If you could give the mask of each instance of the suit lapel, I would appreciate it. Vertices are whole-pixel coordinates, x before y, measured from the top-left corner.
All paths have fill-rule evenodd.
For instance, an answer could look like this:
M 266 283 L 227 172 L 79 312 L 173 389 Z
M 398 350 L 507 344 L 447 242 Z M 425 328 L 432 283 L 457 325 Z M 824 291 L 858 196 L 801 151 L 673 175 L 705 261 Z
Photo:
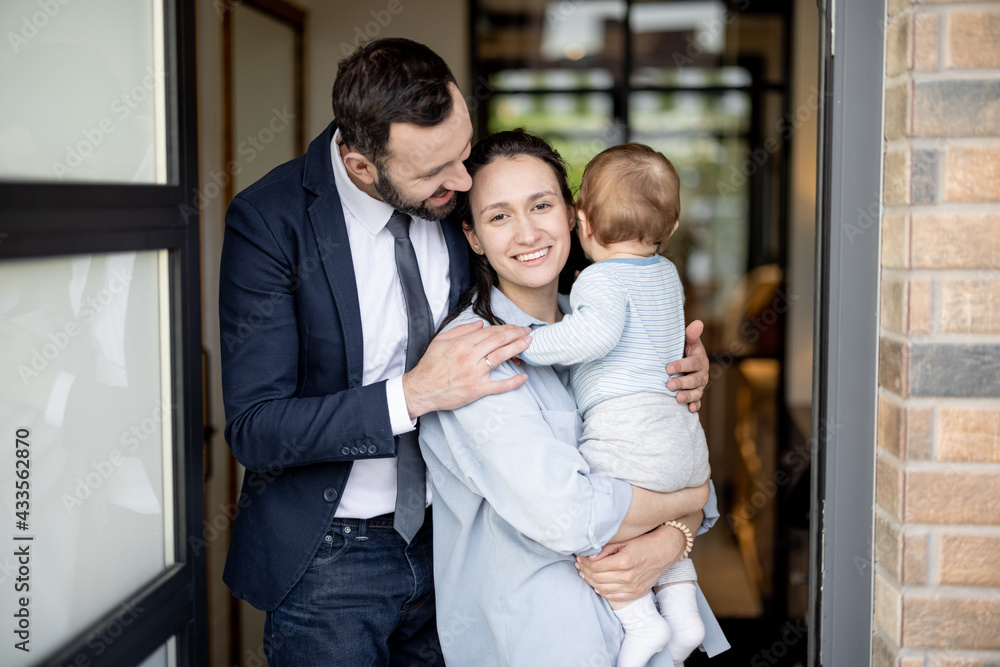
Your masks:
M 341 325 L 348 375 L 349 387 L 356 388 L 363 384 L 363 339 L 361 313 L 353 260 L 341 200 L 334 184 L 330 147 L 335 126 L 332 122 L 328 129 L 311 143 L 307 152 L 302 186 L 316 194 L 316 198 L 308 208 L 308 215 L 326 278 L 332 293 Z

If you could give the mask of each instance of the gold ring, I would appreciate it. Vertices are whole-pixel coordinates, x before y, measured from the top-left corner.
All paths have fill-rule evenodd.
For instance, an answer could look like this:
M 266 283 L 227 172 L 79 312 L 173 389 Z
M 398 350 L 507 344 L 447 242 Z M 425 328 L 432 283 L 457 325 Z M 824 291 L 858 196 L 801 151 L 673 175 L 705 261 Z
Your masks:
M 487 357 L 484 357 L 484 360 L 487 364 L 491 372 L 494 368 L 493 365 Z

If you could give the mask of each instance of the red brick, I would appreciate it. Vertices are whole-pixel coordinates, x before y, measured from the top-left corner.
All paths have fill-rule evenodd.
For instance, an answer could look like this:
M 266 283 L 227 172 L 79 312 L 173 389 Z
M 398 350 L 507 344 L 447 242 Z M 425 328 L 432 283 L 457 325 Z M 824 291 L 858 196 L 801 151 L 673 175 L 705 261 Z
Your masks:
M 902 334 L 906 333 L 905 312 L 907 301 L 907 283 L 903 280 L 883 277 L 880 294 L 880 323 L 882 327 L 890 331 Z
M 992 11 L 952 11 L 948 21 L 948 67 L 958 69 L 1000 69 L 1000 49 L 996 48 L 1000 40 L 1000 12 Z
M 880 566 L 897 582 L 902 581 L 902 571 L 903 543 L 899 523 L 879 513 L 875 518 L 874 544 L 875 560 L 876 564 Z
M 905 458 L 912 461 L 919 460 L 929 460 L 932 456 L 934 422 L 932 409 L 928 407 L 917 407 L 909 406 L 905 409 L 903 423 L 904 421 L 903 449 Z
M 915 16 L 913 23 L 913 65 L 915 70 L 922 71 L 934 71 L 938 69 L 938 56 L 939 42 L 938 38 L 939 24 L 938 15 L 931 13 L 920 13 Z
M 988 663 L 981 658 L 959 657 L 951 655 L 938 655 L 930 657 L 930 667 L 996 667 L 1000 663 L 992 661 Z
M 940 540 L 940 575 L 939 580 L 942 585 L 1000 587 L 1000 570 L 996 566 L 997 555 L 1000 554 L 1000 535 L 974 535 L 944 534 Z
M 931 319 L 932 307 L 932 286 L 929 280 L 914 279 L 909 282 L 907 298 L 908 302 L 906 322 L 906 332 L 919 335 L 926 335 L 932 333 L 932 323 Z
M 880 386 L 903 397 L 907 396 L 909 388 L 908 368 L 909 362 L 908 346 L 896 339 L 882 336 L 880 343 L 878 381 Z
M 889 151 L 885 154 L 884 163 L 884 201 L 887 206 L 910 204 L 911 151 L 907 150 L 899 150 L 897 151 Z M 887 117 L 887 128 L 890 126 Z
M 947 149 L 945 172 L 945 200 L 956 202 L 991 202 L 1000 201 L 1000 146 L 985 146 L 983 147 L 955 147 Z M 999 54 L 1000 48 L 995 49 Z
M 877 444 L 897 458 L 902 458 L 904 450 L 902 441 L 903 429 L 903 412 L 900 406 L 894 401 L 884 396 L 879 396 L 877 406 L 878 411 L 877 418 Z
M 876 487 L 876 503 L 897 520 L 903 517 L 903 472 L 899 465 L 878 454 L 876 464 L 876 477 L 875 481 Z
M 1000 213 L 990 212 L 941 213 L 932 212 L 913 214 L 911 222 L 911 256 L 913 268 L 983 268 L 994 269 L 1000 266 Z
M 886 75 L 891 77 L 908 70 L 912 69 L 911 20 L 909 14 L 904 14 L 888 23 L 885 36 L 886 42 Z
M 882 225 L 882 233 L 881 256 L 882 266 L 888 268 L 906 268 L 910 266 L 909 243 L 908 237 L 909 231 L 909 214 L 888 213 L 883 216 Z
M 933 469 L 910 470 L 905 473 L 903 496 L 905 500 L 903 520 L 908 523 L 971 524 L 987 524 L 1000 525 L 1000 473 L 980 470 L 970 466 L 959 466 L 955 464 L 941 464 Z
M 872 657 L 872 667 L 897 667 L 898 646 L 889 644 L 883 637 L 880 632 L 873 633 Z
M 904 529 L 901 535 L 902 550 L 901 579 L 904 586 L 922 586 L 928 584 L 928 550 L 929 536 L 927 532 L 919 529 Z
M 938 595 L 921 593 L 905 595 L 903 601 L 903 645 L 912 648 L 961 648 L 976 650 L 1000 649 L 1000 633 L 996 632 L 1000 624 L 1000 595 L 967 597 Z
M 902 636 L 902 597 L 899 590 L 888 580 L 882 576 L 876 575 L 874 583 L 874 620 L 876 625 L 881 628 L 890 641 L 900 645 Z
M 939 408 L 938 415 L 940 430 L 936 449 L 938 460 L 976 462 L 1000 462 L 1000 410 L 996 407 L 991 408 Z
M 887 5 L 887 14 L 890 18 L 890 21 L 898 21 L 903 15 L 898 13 L 903 11 L 912 4 L 912 0 L 888 0 Z
M 1000 333 L 1000 280 L 995 279 L 989 280 L 984 277 L 978 280 L 948 280 L 943 282 L 940 312 L 941 331 L 948 333 L 970 333 L 993 334 Z

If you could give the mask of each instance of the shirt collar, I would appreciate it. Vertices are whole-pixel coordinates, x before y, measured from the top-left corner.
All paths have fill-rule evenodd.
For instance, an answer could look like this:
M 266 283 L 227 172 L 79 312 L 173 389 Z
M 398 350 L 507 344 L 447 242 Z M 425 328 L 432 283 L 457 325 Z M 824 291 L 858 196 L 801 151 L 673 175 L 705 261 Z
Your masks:
M 338 128 L 334 133 L 330 146 L 335 184 L 343 206 L 370 234 L 377 235 L 385 227 L 394 211 L 393 207 L 372 197 L 358 188 L 349 177 L 341 157 L 338 144 L 341 139 L 341 134 Z
M 500 291 L 497 287 L 493 287 L 491 294 L 491 307 L 494 314 L 501 320 L 507 324 L 526 327 L 543 326 L 550 323 L 535 318 L 525 313 Z M 569 296 L 559 294 L 557 298 L 560 310 L 564 313 L 570 312 Z
M 609 258 L 605 260 L 600 260 L 614 263 L 618 263 L 636 265 L 640 266 L 645 265 L 652 265 L 659 262 L 659 255 L 655 253 L 652 255 L 647 257 L 625 258 Z

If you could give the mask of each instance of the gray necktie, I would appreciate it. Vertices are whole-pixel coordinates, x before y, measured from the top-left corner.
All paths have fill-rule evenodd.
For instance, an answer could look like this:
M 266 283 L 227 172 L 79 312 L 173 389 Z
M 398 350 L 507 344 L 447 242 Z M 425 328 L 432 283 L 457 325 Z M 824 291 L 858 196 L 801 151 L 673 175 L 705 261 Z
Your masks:
M 410 371 L 421 358 L 433 334 L 433 320 L 423 287 L 414 249 L 409 237 L 410 216 L 395 210 L 386 227 L 394 237 L 395 260 L 404 295 L 408 323 L 405 371 Z M 426 506 L 426 468 L 419 451 L 417 430 L 399 435 L 399 451 L 397 463 L 397 494 L 394 515 L 394 528 L 409 543 L 422 525 Z

